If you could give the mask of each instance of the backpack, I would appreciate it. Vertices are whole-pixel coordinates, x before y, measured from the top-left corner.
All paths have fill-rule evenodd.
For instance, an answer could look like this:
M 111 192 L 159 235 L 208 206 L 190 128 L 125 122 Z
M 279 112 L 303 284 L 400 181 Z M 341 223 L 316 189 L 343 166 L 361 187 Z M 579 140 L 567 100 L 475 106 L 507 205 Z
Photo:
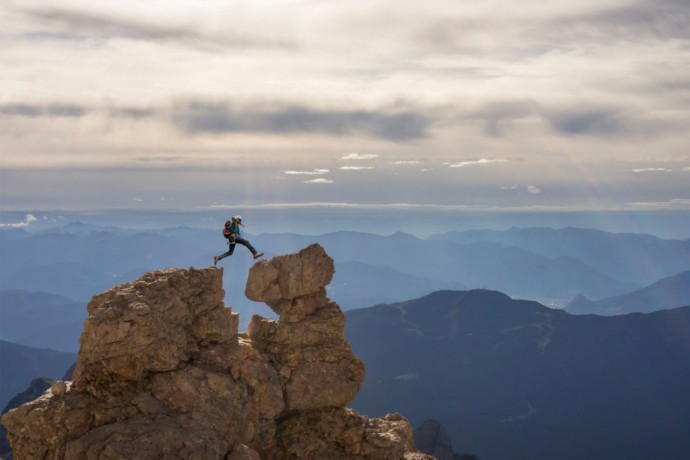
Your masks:
M 231 229 L 231 221 L 229 220 L 225 222 L 223 231 L 222 232 L 223 236 L 227 239 L 230 239 L 232 234 Z

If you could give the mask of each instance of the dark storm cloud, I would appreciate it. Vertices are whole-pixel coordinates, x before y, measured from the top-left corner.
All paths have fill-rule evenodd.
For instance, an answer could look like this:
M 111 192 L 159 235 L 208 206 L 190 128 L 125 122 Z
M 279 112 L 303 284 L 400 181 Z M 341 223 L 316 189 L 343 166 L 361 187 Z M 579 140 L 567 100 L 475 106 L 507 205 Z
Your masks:
M 481 121 L 484 125 L 485 134 L 498 138 L 514 122 L 527 118 L 539 119 L 556 132 L 564 135 L 617 137 L 652 136 L 670 132 L 685 132 L 688 124 L 672 119 L 646 117 L 645 113 L 631 106 L 606 106 L 589 102 L 559 106 L 551 106 L 543 105 L 533 100 L 507 100 L 491 102 L 478 109 L 460 113 L 460 120 Z
M 604 32 L 615 35 L 648 36 L 665 39 L 690 37 L 690 8 L 687 0 L 645 0 L 636 3 L 615 8 L 596 15 L 586 16 L 582 18 L 597 26 L 602 27 Z
M 43 9 L 41 10 L 25 10 L 26 14 L 49 25 L 61 26 L 70 31 L 75 35 L 79 34 L 104 38 L 121 37 L 149 40 L 174 40 L 199 39 L 198 35 L 192 33 L 188 30 L 178 28 L 159 26 L 121 19 L 82 12 L 59 9 Z
M 57 36 L 66 37 L 72 40 L 88 38 L 104 39 L 123 38 L 136 40 L 160 42 L 176 42 L 196 44 L 209 44 L 241 48 L 270 47 L 287 48 L 293 45 L 278 40 L 236 35 L 226 31 L 221 35 L 213 35 L 205 33 L 192 27 L 182 27 L 158 23 L 141 21 L 129 18 L 101 15 L 94 13 L 58 8 L 45 8 L 41 9 L 23 9 L 22 13 L 37 21 L 42 25 L 56 30 L 32 32 L 26 36 L 33 39 Z
M 109 115 L 114 118 L 144 119 L 153 117 L 156 113 L 156 111 L 152 109 L 147 108 L 131 107 L 118 107 L 114 108 L 110 108 L 108 111 Z
M 94 114 L 101 114 L 113 119 L 123 118 L 136 120 L 156 117 L 158 112 L 152 108 L 133 107 L 127 106 L 117 107 L 97 108 L 66 103 L 29 104 L 23 103 L 11 103 L 9 104 L 0 105 L 0 115 L 29 118 L 48 117 L 79 118 Z
M 335 110 L 323 110 L 300 106 L 287 106 L 267 109 L 243 108 L 229 104 L 190 102 L 176 105 L 173 109 L 173 122 L 188 132 L 199 133 L 260 132 L 281 134 L 288 133 L 322 133 L 340 135 L 359 133 L 394 141 L 402 141 L 426 137 L 431 121 L 427 116 L 410 111 L 403 111 Z
M 68 104 L 37 105 L 16 103 L 17 104 L 10 104 L 0 105 L 0 114 L 9 116 L 35 118 L 44 116 L 53 117 L 78 118 L 87 115 L 88 109 L 80 106 Z
M 72 41 L 83 41 L 85 37 L 77 35 L 68 33 L 36 32 L 30 32 L 23 35 L 27 39 L 35 41 L 63 41 L 67 42 Z
M 403 141 L 426 137 L 432 121 L 428 116 L 410 110 L 393 109 L 369 110 L 328 110 L 316 109 L 305 106 L 276 104 L 268 106 L 242 106 L 229 103 L 184 102 L 175 104 L 170 109 L 128 106 L 116 107 L 90 107 L 68 104 L 31 104 L 17 103 L 0 105 L 0 115 L 24 118 L 52 117 L 79 118 L 89 115 L 104 116 L 111 119 L 130 119 L 134 120 L 155 119 L 172 121 L 173 125 L 190 133 L 264 133 L 283 134 L 306 133 L 323 133 L 337 135 L 363 134 L 393 141 Z
M 687 0 L 637 0 L 639 1 L 618 6 L 607 7 L 603 4 L 595 10 L 577 14 L 565 14 L 553 17 L 549 21 L 536 24 L 527 34 L 535 39 L 554 44 L 565 43 L 576 46 L 581 42 L 598 43 L 605 45 L 615 44 L 622 40 L 629 40 L 634 43 L 646 40 L 666 40 L 690 38 L 690 11 Z
M 628 4 L 607 7 L 605 3 L 576 12 L 567 8 L 554 8 L 551 14 L 522 17 L 514 14 L 473 17 L 451 12 L 446 16 L 421 24 L 410 46 L 419 46 L 425 52 L 477 55 L 482 56 L 491 55 L 514 59 L 544 55 L 553 50 L 565 50 L 581 47 L 583 43 L 597 43 L 607 47 L 621 40 L 629 40 L 636 43 L 642 40 L 690 39 L 690 8 L 688 0 L 639 0 Z
M 503 131 L 503 125 L 508 122 L 533 115 L 538 114 L 541 110 L 539 106 L 535 101 L 527 100 L 506 100 L 508 101 L 493 102 L 486 105 L 469 116 L 472 118 L 478 118 L 483 120 L 485 124 L 485 131 L 487 135 L 495 137 L 501 135 Z
M 583 108 L 553 112 L 546 115 L 546 116 L 552 127 L 558 131 L 566 134 L 585 135 L 613 135 L 627 131 L 625 121 L 618 110 L 614 109 L 599 109 Z

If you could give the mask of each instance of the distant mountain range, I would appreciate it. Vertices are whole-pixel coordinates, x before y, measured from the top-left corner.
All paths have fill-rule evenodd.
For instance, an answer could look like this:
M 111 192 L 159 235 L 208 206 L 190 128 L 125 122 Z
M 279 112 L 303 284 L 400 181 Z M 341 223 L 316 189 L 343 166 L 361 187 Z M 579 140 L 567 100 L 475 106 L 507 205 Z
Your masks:
M 357 355 L 365 362 L 367 375 L 353 408 L 375 416 L 394 409 L 406 415 L 416 427 L 429 418 L 435 418 L 445 425 L 454 446 L 485 459 L 612 459 L 685 458 L 690 449 L 690 307 L 643 314 L 610 317 L 576 316 L 529 301 L 515 300 L 501 293 L 485 290 L 439 291 L 419 299 L 346 312 L 346 335 Z
M 642 285 L 647 285 L 661 278 L 673 275 L 690 268 L 690 239 L 682 240 L 664 240 L 651 235 L 612 233 L 597 230 L 578 228 L 553 229 L 549 228 L 512 228 L 504 231 L 488 230 L 475 230 L 460 232 L 450 232 L 431 236 L 430 239 L 453 241 L 463 245 L 478 242 L 493 242 L 524 249 L 547 258 L 574 257 L 591 266 L 618 279 Z
M 624 293 L 640 286 L 619 280 L 586 264 L 574 257 L 547 258 L 519 248 L 491 242 L 480 242 L 464 245 L 444 240 L 424 240 L 402 233 L 386 236 L 349 232 L 339 232 L 314 237 L 307 237 L 296 235 L 261 235 L 256 238 L 265 247 L 275 245 L 283 251 L 291 251 L 309 242 L 318 242 L 339 263 L 354 261 L 370 265 L 386 266 L 408 275 L 443 282 L 461 284 L 471 288 L 490 288 L 503 291 L 516 296 L 539 299 L 555 299 L 564 303 L 570 300 L 579 292 L 595 297 Z
M 453 232 L 424 239 L 400 232 L 387 236 L 344 231 L 315 236 L 288 234 L 248 235 L 252 243 L 269 257 L 298 250 L 313 242 L 321 244 L 339 265 L 330 294 L 345 309 L 393 302 L 439 289 L 480 288 L 499 290 L 515 297 L 528 298 L 563 307 L 578 294 L 597 299 L 624 294 L 690 268 L 690 245 L 688 241 L 665 240 L 646 235 L 622 235 L 583 229 L 556 230 L 533 228 L 497 232 L 491 231 Z M 189 228 L 164 229 L 144 232 L 74 223 L 34 234 L 21 230 L 0 230 L 0 252 L 4 260 L 0 267 L 0 289 L 11 289 L 58 294 L 82 302 L 114 284 L 133 279 L 145 272 L 166 267 L 209 266 L 212 262 L 212 256 L 226 251 L 227 245 L 219 232 Z M 235 256 L 220 263 L 226 268 L 224 283 L 227 292 L 226 301 L 241 313 L 254 314 L 257 307 L 244 298 L 243 291 L 249 266 L 254 262 L 246 248 L 238 247 Z M 356 294 L 341 287 L 346 285 L 366 286 Z
M 690 271 L 685 271 L 677 275 L 662 279 L 644 288 L 627 294 L 591 301 L 581 294 L 566 306 L 565 310 L 573 314 L 618 315 L 637 312 L 648 313 L 660 310 L 690 305 Z
M 674 269 L 690 270 L 687 241 L 664 240 L 646 235 L 621 235 L 584 229 L 552 229 L 533 228 L 493 231 L 453 232 L 424 239 L 400 232 L 387 236 L 344 231 L 315 236 L 284 233 L 249 235 L 250 240 L 269 257 L 298 250 L 313 242 L 319 242 L 336 261 L 336 274 L 327 292 L 344 310 L 400 301 L 443 289 L 487 288 L 501 291 L 515 297 L 537 300 L 549 306 L 563 307 L 579 295 L 578 300 L 609 298 L 629 293 L 657 280 L 654 276 L 670 276 L 679 272 Z M 169 267 L 209 266 L 214 255 L 224 252 L 228 246 L 219 232 L 182 227 L 147 232 L 76 223 L 32 233 L 22 229 L 0 229 L 0 291 L 0 315 L 15 314 L 16 322 L 0 329 L 0 338 L 28 345 L 74 351 L 86 304 L 92 296 L 118 283 L 134 279 L 148 271 Z M 244 290 L 248 269 L 254 262 L 246 248 L 238 247 L 234 256 L 222 261 L 227 304 L 240 314 L 240 329 L 244 329 L 253 314 L 273 315 L 264 305 L 246 300 Z M 28 313 L 21 318 L 23 306 L 5 292 L 18 290 L 39 295 L 60 295 L 72 311 L 40 320 Z M 658 304 L 668 304 L 661 291 Z

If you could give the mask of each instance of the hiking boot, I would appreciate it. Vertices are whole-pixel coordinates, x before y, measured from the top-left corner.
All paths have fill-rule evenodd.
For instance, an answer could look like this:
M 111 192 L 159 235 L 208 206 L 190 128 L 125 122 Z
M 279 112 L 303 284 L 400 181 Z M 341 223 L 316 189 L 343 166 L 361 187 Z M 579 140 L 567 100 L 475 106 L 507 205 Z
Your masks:
M 255 258 L 253 259 L 257 259 L 264 255 L 264 253 L 262 252 L 258 252 L 256 253 L 255 253 L 253 257 Z
M 218 265 L 217 264 L 219 258 L 218 256 L 214 256 L 214 265 Z

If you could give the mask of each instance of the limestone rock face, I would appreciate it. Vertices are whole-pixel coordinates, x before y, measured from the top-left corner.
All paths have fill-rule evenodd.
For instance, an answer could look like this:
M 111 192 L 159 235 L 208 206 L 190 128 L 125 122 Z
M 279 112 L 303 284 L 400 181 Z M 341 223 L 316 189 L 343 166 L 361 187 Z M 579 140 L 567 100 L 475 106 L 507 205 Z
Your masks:
M 364 376 L 364 367 L 344 338 L 344 316 L 338 306 L 327 298 L 325 288 L 334 274 L 334 262 L 318 244 L 295 253 L 256 263 L 250 272 L 245 294 L 251 299 L 268 303 L 281 317 L 276 321 L 254 316 L 245 335 L 237 332 L 238 316 L 223 304 L 222 269 L 169 269 L 145 274 L 139 280 L 116 286 L 94 297 L 87 307 L 89 314 L 82 334 L 74 382 L 59 382 L 37 399 L 11 411 L 2 418 L 16 459 L 213 459 L 236 460 L 280 459 L 429 459 L 415 450 L 410 424 L 399 414 L 371 420 L 344 407 L 355 397 Z

